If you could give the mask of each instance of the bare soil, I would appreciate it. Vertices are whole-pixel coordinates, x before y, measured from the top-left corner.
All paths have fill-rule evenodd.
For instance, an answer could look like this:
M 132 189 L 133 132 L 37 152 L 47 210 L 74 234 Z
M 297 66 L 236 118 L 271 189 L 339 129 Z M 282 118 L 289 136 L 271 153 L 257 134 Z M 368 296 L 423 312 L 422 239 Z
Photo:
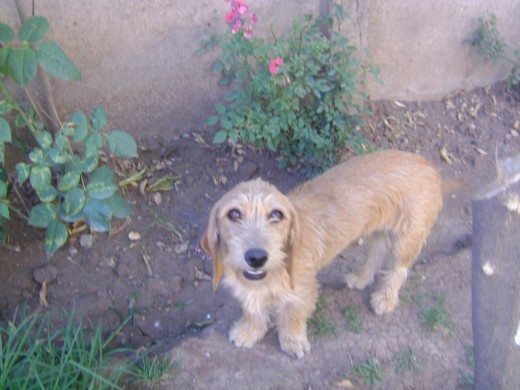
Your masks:
M 175 368 L 157 387 L 164 388 L 217 389 L 294 389 L 371 388 L 360 367 L 369 357 L 378 364 L 382 379 L 373 387 L 384 389 L 447 389 L 470 388 L 472 373 L 471 284 L 471 200 L 473 192 L 494 177 L 496 156 L 501 157 L 520 152 L 520 109 L 518 92 L 508 92 L 502 82 L 488 88 L 458 93 L 435 102 L 405 103 L 394 101 L 374 102 L 362 131 L 375 148 L 392 148 L 416 152 L 429 158 L 438 165 L 446 179 L 464 179 L 468 187 L 447 197 L 441 214 L 401 293 L 401 302 L 393 313 L 381 317 L 374 314 L 369 307 L 370 287 L 361 292 L 348 290 L 343 280 L 345 272 L 363 258 L 364 248 L 361 242 L 353 244 L 334 262 L 318 274 L 321 285 L 321 308 L 310 327 L 312 350 L 301 360 L 292 359 L 281 351 L 274 330 L 251 350 L 237 349 L 227 342 L 227 332 L 240 315 L 239 305 L 223 287 L 213 293 L 210 281 L 212 263 L 200 250 L 198 243 L 212 205 L 224 192 L 240 181 L 261 176 L 286 191 L 306 179 L 296 171 L 278 170 L 273 155 L 243 147 L 232 149 L 208 144 L 211 134 L 188 132 L 175 139 L 142 136 L 140 161 L 124 168 L 129 172 L 143 165 L 149 166 L 148 184 L 169 174 L 181 177 L 172 191 L 145 192 L 129 187 L 126 194 L 136 214 L 128 221 L 113 221 L 114 234 L 94 234 L 92 248 L 80 245 L 80 232 L 49 260 L 45 257 L 42 232 L 29 228 L 18 220 L 11 221 L 9 246 L 0 249 L 0 307 L 3 320 L 10 317 L 17 306 L 26 304 L 29 312 L 49 312 L 59 327 L 62 310 L 73 310 L 92 325 L 102 320 L 107 330 L 115 329 L 131 311 L 135 316 L 118 338 L 118 343 L 138 346 L 170 358 Z M 360 332 L 353 331 L 343 313 L 348 306 L 360 322 Z M 429 331 L 425 317 L 435 312 L 428 309 L 437 309 L 441 323 Z

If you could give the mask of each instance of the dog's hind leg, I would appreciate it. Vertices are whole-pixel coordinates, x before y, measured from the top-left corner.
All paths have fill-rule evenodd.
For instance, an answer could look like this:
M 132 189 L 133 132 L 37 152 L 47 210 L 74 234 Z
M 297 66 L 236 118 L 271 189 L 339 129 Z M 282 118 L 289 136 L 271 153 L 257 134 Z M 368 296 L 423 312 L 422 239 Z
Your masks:
M 368 251 L 367 258 L 361 269 L 357 272 L 348 273 L 345 278 L 348 287 L 351 289 L 355 288 L 361 290 L 363 289 L 374 281 L 374 276 L 379 270 L 388 254 L 390 245 L 389 238 L 384 232 L 375 232 L 367 238 L 368 246 Z
M 406 280 L 409 268 L 418 255 L 427 236 L 427 231 L 419 231 L 415 234 L 411 231 L 406 232 L 395 240 L 393 253 L 394 257 L 386 270 L 382 271 L 382 276 L 379 288 L 371 295 L 371 305 L 376 314 L 380 315 L 393 311 L 399 301 L 398 294 L 401 287 Z

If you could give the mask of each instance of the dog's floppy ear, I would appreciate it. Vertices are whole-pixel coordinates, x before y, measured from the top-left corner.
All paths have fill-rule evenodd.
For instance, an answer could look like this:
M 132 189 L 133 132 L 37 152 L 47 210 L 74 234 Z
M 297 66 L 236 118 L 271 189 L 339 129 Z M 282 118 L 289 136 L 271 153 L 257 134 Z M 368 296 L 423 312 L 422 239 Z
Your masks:
M 291 225 L 288 240 L 288 252 L 287 269 L 290 279 L 291 288 L 295 289 L 295 279 L 297 256 L 298 256 L 297 249 L 301 244 L 301 230 L 299 217 L 295 209 L 291 203 L 290 207 Z
M 216 290 L 222 277 L 223 269 L 219 247 L 219 240 L 218 221 L 217 217 L 219 208 L 215 204 L 210 214 L 208 225 L 201 239 L 201 246 L 204 251 L 212 257 L 213 269 L 213 289 Z

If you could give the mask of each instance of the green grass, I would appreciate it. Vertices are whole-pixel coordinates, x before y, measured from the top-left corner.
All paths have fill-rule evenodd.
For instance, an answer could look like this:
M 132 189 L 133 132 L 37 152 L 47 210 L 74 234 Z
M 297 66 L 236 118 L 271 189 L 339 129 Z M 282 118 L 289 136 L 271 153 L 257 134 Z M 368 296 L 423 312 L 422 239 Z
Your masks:
M 370 357 L 364 362 L 353 366 L 353 370 L 357 375 L 363 382 L 364 384 L 371 385 L 377 385 L 381 381 L 383 377 L 383 373 L 381 368 L 377 361 Z
M 144 356 L 141 361 L 130 368 L 130 377 L 132 382 L 139 382 L 137 383 L 145 382 L 153 388 L 161 384 L 164 379 L 168 379 L 170 375 L 171 363 L 168 357 L 163 358 L 161 359 L 156 356 L 152 357 Z
M 445 297 L 438 294 L 434 298 L 434 303 L 431 305 L 420 309 L 420 320 L 427 328 L 431 332 L 435 331 L 439 326 L 443 327 L 448 331 L 450 335 L 455 331 L 454 326 L 450 319 L 445 307 Z
M 347 323 L 347 328 L 351 331 L 355 333 L 359 333 L 360 332 L 362 328 L 361 321 L 359 317 L 359 313 L 357 307 L 353 306 L 354 305 L 349 305 L 343 310 L 344 317 Z
M 400 374 L 406 371 L 413 371 L 419 374 L 420 370 L 420 366 L 422 363 L 415 355 L 411 347 L 406 348 L 401 345 L 398 352 L 394 354 L 393 361 L 396 373 Z
M 316 308 L 314 315 L 308 319 L 308 326 L 309 334 L 315 338 L 320 337 L 336 334 L 336 329 L 335 325 L 324 317 L 324 312 L 326 308 L 326 300 L 321 296 L 317 299 Z
M 82 321 L 74 315 L 73 311 L 64 315 L 65 325 L 58 328 L 52 324 L 49 315 L 26 314 L 24 310 L 17 310 L 12 319 L 4 326 L 0 326 L 0 389 L 43 389 L 47 390 L 60 389 L 119 389 L 126 378 L 140 371 L 133 367 L 134 363 L 128 363 L 127 355 L 132 351 L 127 348 L 114 348 L 112 345 L 115 338 L 130 321 L 134 317 L 132 312 L 115 331 L 107 334 L 101 323 L 92 329 L 85 327 Z M 163 375 L 164 363 L 154 362 L 141 363 L 142 371 L 147 373 L 141 375 L 142 381 L 154 381 L 156 375 Z

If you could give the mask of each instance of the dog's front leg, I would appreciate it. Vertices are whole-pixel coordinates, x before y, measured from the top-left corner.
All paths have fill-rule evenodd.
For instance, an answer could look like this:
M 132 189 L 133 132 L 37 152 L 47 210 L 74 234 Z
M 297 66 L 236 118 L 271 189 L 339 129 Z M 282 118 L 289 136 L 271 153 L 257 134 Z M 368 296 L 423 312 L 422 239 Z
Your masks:
M 265 309 L 263 308 L 253 311 L 244 306 L 243 307 L 243 316 L 239 321 L 235 323 L 229 334 L 229 341 L 237 347 L 245 347 L 250 348 L 258 341 L 262 339 L 267 331 L 269 326 L 269 316 Z
M 300 359 L 304 356 L 305 352 L 310 351 L 310 345 L 307 335 L 307 321 L 314 310 L 317 297 L 317 283 L 314 281 L 309 284 L 307 288 L 299 291 L 295 299 L 285 303 L 279 308 L 277 315 L 277 321 L 280 345 L 283 350 L 290 355 Z

